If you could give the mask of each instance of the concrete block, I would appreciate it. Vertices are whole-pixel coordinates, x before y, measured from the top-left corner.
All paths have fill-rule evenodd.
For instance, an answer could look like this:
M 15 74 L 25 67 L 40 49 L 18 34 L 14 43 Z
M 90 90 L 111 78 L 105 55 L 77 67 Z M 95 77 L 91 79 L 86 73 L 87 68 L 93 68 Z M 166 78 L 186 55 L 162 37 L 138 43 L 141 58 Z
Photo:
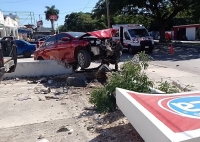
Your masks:
M 24 61 L 25 60 L 17 62 L 17 66 L 15 72 L 11 73 L 8 73 L 4 74 L 4 78 L 21 77 L 27 77 L 44 76 L 59 75 L 72 73 L 72 68 L 70 68 L 68 69 L 58 64 L 56 61 L 52 60 L 46 60 L 34 61 L 30 60 Z
M 77 77 L 68 77 L 67 80 L 67 84 L 68 86 L 81 87 L 86 87 L 87 85 L 87 80 L 85 76 L 81 76 Z
M 116 97 L 117 105 L 128 119 L 144 140 L 146 142 L 200 142 L 200 92 L 191 92 L 171 94 L 149 94 L 139 93 L 118 88 L 116 90 Z

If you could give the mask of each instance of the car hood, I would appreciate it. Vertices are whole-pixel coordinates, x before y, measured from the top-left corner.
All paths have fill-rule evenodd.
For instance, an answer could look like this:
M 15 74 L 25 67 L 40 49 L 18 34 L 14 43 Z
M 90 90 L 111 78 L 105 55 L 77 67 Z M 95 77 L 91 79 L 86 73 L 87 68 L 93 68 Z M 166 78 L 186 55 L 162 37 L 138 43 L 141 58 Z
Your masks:
M 89 36 L 93 36 L 98 38 L 101 39 L 105 39 L 112 38 L 117 32 L 117 30 L 116 29 L 108 28 L 110 29 L 105 29 L 89 32 L 88 32 L 80 37 L 81 38 Z

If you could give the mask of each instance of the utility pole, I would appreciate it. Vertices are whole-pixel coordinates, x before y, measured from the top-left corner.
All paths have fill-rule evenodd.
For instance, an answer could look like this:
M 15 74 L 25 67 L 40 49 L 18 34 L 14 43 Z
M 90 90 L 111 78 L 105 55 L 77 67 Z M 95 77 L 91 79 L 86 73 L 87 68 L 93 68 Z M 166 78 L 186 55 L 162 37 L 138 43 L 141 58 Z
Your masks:
M 107 20 L 108 28 L 110 28 L 110 20 L 109 7 L 109 0 L 106 0 L 106 4 L 107 12 Z
M 34 12 L 33 13 L 32 11 L 33 15 L 34 24 L 36 24 Z
M 32 21 L 32 13 L 30 11 L 31 20 L 31 24 L 33 24 Z

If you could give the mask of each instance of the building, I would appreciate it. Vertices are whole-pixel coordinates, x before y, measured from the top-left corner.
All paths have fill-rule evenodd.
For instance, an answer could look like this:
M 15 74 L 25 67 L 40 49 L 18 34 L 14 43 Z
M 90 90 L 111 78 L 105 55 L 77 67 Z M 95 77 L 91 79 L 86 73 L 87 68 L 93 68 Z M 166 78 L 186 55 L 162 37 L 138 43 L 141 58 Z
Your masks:
M 53 30 L 51 28 L 43 27 L 44 26 L 40 26 L 36 28 L 34 33 L 33 34 L 36 39 L 46 36 L 51 35 L 52 34 L 51 30 Z
M 4 28 L 4 16 L 2 12 L 0 10 L 0 38 L 2 38 L 3 37 L 5 33 Z
M 4 15 L 0 10 L 0 38 L 1 38 L 5 36 L 13 36 L 17 38 L 18 40 L 18 24 L 19 26 L 17 16 L 15 15 L 9 14 L 11 15 Z
M 191 24 L 189 25 L 183 25 L 175 26 L 173 27 L 174 31 L 174 39 L 177 40 L 184 40 L 186 36 L 187 38 L 187 39 L 192 41 L 197 40 L 199 40 L 200 38 L 200 24 Z

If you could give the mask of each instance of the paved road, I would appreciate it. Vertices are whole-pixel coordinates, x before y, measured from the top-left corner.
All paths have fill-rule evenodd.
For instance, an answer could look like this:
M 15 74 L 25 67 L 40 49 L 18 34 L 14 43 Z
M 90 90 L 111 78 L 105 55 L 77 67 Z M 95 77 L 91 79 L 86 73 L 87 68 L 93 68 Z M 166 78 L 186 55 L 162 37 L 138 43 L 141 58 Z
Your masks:
M 157 46 L 155 49 L 154 53 L 151 55 L 154 59 L 154 62 L 153 60 L 152 64 L 157 65 L 173 68 L 183 71 L 193 73 L 199 75 L 200 75 L 200 48 L 196 47 L 174 47 L 174 49 L 175 53 L 173 55 L 169 54 L 169 48 L 171 47 L 165 46 Z

